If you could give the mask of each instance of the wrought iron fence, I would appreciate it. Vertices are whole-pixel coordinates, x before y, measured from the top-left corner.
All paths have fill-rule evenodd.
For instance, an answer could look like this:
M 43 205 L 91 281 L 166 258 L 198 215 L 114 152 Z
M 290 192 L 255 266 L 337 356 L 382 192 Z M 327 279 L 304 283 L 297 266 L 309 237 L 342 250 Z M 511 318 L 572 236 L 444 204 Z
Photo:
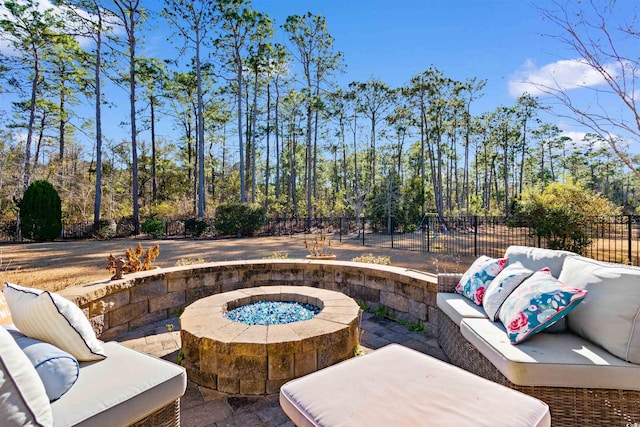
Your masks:
M 296 234 L 325 232 L 334 239 L 367 246 L 428 253 L 439 253 L 460 257 L 485 255 L 500 256 L 510 245 L 523 245 L 547 248 L 549 243 L 544 239 L 533 236 L 527 224 L 507 225 L 506 217 L 464 216 L 449 216 L 425 215 L 422 219 L 415 221 L 416 226 L 397 224 L 393 221 L 341 217 L 323 218 L 269 218 L 255 236 L 283 236 Z M 601 260 L 636 265 L 640 265 L 640 217 L 627 215 L 605 220 L 593 220 L 585 231 L 590 240 L 584 255 Z M 99 238 L 126 237 L 133 235 L 134 227 L 130 217 L 117 220 L 104 220 L 97 229 L 92 222 L 63 223 L 62 240 Z M 192 237 L 219 238 L 211 219 L 165 221 L 163 237 Z M 16 221 L 1 221 L 0 226 L 0 241 L 11 242 L 22 241 Z

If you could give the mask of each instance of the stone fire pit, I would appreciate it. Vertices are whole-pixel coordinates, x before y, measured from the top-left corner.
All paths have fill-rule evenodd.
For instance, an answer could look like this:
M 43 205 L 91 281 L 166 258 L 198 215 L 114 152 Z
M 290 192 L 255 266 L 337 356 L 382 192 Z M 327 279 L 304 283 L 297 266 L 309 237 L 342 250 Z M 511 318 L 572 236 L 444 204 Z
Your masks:
M 187 307 L 180 317 L 181 336 L 185 367 L 190 379 L 198 384 L 224 393 L 244 395 L 261 395 L 278 393 L 280 386 L 290 380 L 329 366 L 353 356 L 357 343 L 359 307 L 353 299 L 339 292 L 303 286 L 262 286 L 223 293 L 200 299 Z M 284 324 L 264 326 L 233 322 L 223 316 L 227 311 L 259 300 L 276 301 L 291 301 L 312 304 L 322 309 L 313 319 Z

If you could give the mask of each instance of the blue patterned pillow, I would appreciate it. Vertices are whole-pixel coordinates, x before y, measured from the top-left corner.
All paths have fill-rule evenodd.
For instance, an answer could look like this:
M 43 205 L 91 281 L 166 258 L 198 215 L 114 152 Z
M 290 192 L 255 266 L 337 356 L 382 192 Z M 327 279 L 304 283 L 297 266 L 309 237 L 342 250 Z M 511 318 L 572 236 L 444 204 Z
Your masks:
M 464 274 L 460 281 L 456 286 L 455 291 L 460 294 L 468 298 L 477 305 L 481 305 L 485 290 L 492 280 L 497 276 L 507 263 L 508 259 L 504 258 L 495 259 L 483 255 L 476 260 Z
M 588 292 L 582 289 L 568 287 L 552 276 L 548 269 L 542 269 L 535 273 L 514 290 L 503 304 L 499 312 L 499 318 L 506 327 L 508 336 L 512 344 L 518 344 L 553 324 L 565 316 L 582 301 Z

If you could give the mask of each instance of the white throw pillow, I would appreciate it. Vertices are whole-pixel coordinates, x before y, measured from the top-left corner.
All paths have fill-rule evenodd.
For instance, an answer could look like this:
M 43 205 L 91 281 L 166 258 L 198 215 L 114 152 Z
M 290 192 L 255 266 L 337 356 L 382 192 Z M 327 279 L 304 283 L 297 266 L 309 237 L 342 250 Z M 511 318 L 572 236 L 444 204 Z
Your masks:
M 43 384 L 36 370 L 27 357 L 6 329 L 0 326 L 0 424 L 7 427 L 35 425 L 40 426 L 51 426 L 53 422 L 52 410 Z
M 532 275 L 534 271 L 523 266 L 523 264 L 519 261 L 512 263 L 510 259 L 508 264 L 491 282 L 485 291 L 482 301 L 483 307 L 489 319 L 495 321 L 499 320 L 498 315 L 499 309 L 510 294 L 526 279 Z
M 7 283 L 4 293 L 12 314 L 13 321 L 17 328 L 26 336 L 47 342 L 69 353 L 79 361 L 88 361 L 101 360 L 106 357 L 102 344 L 96 337 L 90 323 L 80 308 L 65 298 L 57 294 Z

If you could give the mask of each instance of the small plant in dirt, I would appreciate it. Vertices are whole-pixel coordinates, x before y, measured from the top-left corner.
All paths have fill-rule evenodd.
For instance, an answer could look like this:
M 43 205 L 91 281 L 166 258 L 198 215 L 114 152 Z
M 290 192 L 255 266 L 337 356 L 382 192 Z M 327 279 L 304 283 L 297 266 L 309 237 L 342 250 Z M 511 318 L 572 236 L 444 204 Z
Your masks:
M 333 254 L 328 250 L 331 246 L 331 240 L 327 236 L 326 232 L 322 231 L 319 235 L 313 237 L 313 240 L 308 240 L 306 236 L 304 237 L 305 248 L 309 250 L 310 254 L 313 256 L 329 256 Z
M 283 252 L 278 251 L 274 252 L 270 255 L 266 257 L 262 258 L 265 259 L 287 259 L 288 257 L 288 253 L 284 252 Z
M 139 242 L 135 249 L 131 247 L 127 249 L 123 257 L 114 257 L 111 253 L 108 258 L 107 269 L 114 274 L 112 280 L 121 279 L 123 274 L 149 270 L 153 267 L 151 264 L 160 254 L 159 244 L 145 250 Z
M 363 312 L 367 312 L 371 309 L 370 308 L 364 300 L 358 300 L 356 301 L 360 308 Z
M 25 238 L 37 241 L 42 241 L 53 240 L 60 236 L 62 229 L 62 215 L 61 200 L 55 188 L 46 180 L 39 180 L 33 182 L 24 193 L 22 199 L 18 204 L 20 221 L 20 229 L 22 234 Z
M 180 259 L 174 264 L 177 266 L 185 266 L 190 265 L 199 264 L 207 262 L 202 258 L 195 258 L 185 257 Z
M 164 232 L 164 224 L 162 221 L 155 219 L 146 219 L 141 226 L 142 232 L 151 236 L 155 238 L 163 234 Z
M 361 344 L 362 335 L 364 334 L 364 330 L 361 327 L 362 321 L 362 317 L 364 310 L 361 308 L 359 311 L 358 315 L 357 338 L 357 342 L 355 347 L 353 351 L 355 357 L 356 356 L 360 356 L 366 354 L 366 352 L 364 348 Z
M 395 313 L 390 311 L 387 307 L 381 305 L 377 305 L 373 310 L 374 315 L 378 316 L 379 317 L 384 318 L 395 321 L 396 317 Z
M 360 256 L 359 256 L 352 259 L 351 261 L 356 262 L 369 263 L 373 264 L 386 265 L 391 265 L 391 260 L 390 256 L 374 256 L 372 253 Z
M 97 226 L 94 226 L 94 237 L 101 239 L 107 239 L 115 237 L 117 232 L 117 225 L 116 221 L 109 219 L 105 220 L 103 219 L 98 222 Z

